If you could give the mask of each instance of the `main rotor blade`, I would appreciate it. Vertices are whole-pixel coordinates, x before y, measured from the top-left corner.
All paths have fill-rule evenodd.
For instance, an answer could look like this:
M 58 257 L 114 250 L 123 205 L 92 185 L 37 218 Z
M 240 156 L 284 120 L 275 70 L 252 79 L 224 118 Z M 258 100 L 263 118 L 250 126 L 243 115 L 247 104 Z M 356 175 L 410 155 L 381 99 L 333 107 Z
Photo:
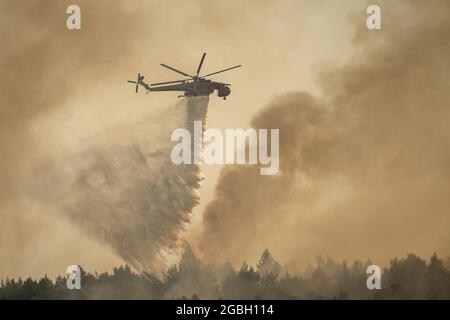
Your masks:
M 203 53 L 200 63 L 197 70 L 197 78 L 201 70 L 202 66 L 203 63 L 206 55 L 206 53 Z
M 243 65 L 238 65 L 236 66 L 222 70 L 206 75 L 202 76 L 202 78 L 203 78 L 213 75 L 227 71 L 237 68 L 242 66 Z
M 164 85 L 166 84 L 181 83 L 186 82 L 186 81 L 191 79 L 187 79 L 185 80 L 180 80 L 172 81 L 157 83 L 150 84 L 150 86 Z
M 161 66 L 165 67 L 173 71 L 183 75 L 189 77 L 193 78 L 194 77 L 190 75 L 176 69 L 169 66 L 165 64 L 161 64 Z
M 136 81 L 132 81 L 128 80 L 127 82 L 136 84 L 137 82 Z

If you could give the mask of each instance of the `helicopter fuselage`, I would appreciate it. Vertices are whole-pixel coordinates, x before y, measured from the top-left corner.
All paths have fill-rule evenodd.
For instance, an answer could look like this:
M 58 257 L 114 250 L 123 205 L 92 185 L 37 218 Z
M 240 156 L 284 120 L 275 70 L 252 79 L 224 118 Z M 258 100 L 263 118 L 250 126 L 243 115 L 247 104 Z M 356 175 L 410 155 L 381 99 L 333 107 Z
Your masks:
M 184 83 L 171 85 L 167 85 L 152 87 L 146 87 L 147 91 L 180 91 L 184 92 L 183 97 L 202 96 L 208 96 L 214 93 L 215 90 L 217 90 L 217 96 L 225 99 L 232 92 L 228 85 L 216 82 L 209 80 L 201 79 L 191 81 L 187 81 Z

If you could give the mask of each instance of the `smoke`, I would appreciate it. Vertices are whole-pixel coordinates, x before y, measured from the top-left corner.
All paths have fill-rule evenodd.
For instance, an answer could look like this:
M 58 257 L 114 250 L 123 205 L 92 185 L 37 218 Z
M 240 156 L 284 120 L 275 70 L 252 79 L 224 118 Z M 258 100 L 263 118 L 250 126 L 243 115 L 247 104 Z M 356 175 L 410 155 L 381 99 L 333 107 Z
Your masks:
M 0 1 L 0 37 L 2 41 L 2 49 L 0 53 L 0 67 L 1 71 L 0 84 L 0 177 L 0 215 L 2 222 L 0 228 L 1 239 L 0 258 L 3 267 L 2 272 L 14 272 L 19 268 L 27 264 L 32 265 L 30 257 L 25 254 L 29 247 L 37 244 L 36 239 L 39 235 L 55 233 L 54 224 L 48 220 L 46 214 L 36 213 L 34 207 L 23 200 L 22 186 L 18 185 L 19 176 L 30 166 L 39 150 L 40 140 L 45 138 L 42 132 L 33 132 L 32 127 L 36 121 L 69 103 L 82 87 L 85 95 L 89 85 L 98 81 L 98 75 L 113 77 L 115 70 L 110 66 L 120 60 L 130 55 L 131 43 L 141 36 L 136 31 L 139 19 L 139 12 L 128 10 L 128 15 L 122 16 L 117 21 L 117 13 L 126 9 L 121 1 L 108 1 L 107 6 L 94 5 L 91 1 L 77 1 L 82 8 L 83 26 L 81 31 L 69 31 L 65 26 L 67 16 L 66 9 L 71 1 L 38 0 L 18 2 L 12 1 Z
M 81 208 L 48 202 L 39 206 L 29 197 L 30 189 L 40 201 L 50 193 L 31 184 L 35 177 L 50 176 L 55 169 L 70 181 L 79 181 L 78 190 L 85 193 L 104 179 L 98 172 L 109 166 L 120 172 L 119 179 L 131 189 L 135 176 L 130 169 L 117 168 L 115 163 L 139 163 L 133 145 L 143 152 L 164 149 L 164 145 L 149 138 L 154 146 L 149 146 L 130 128 L 115 129 L 109 140 L 102 135 L 81 146 L 79 140 L 123 120 L 142 118 L 136 125 L 143 134 L 166 130 L 175 122 L 145 115 L 145 111 L 166 106 L 163 99 L 173 99 L 173 95 L 133 96 L 124 81 L 139 71 L 158 81 L 174 80 L 174 75 L 157 65 L 164 61 L 189 73 L 198 60 L 201 51 L 208 51 L 204 72 L 214 71 L 235 63 L 243 64 L 245 69 L 215 79 L 233 83 L 233 93 L 226 107 L 211 108 L 212 126 L 220 128 L 246 127 L 249 118 L 269 96 L 298 87 L 314 89 L 308 70 L 318 61 L 332 59 L 332 64 L 346 57 L 351 51 L 345 17 L 350 7 L 360 12 L 353 22 L 359 26 L 354 41 L 361 54 L 346 66 L 330 68 L 321 81 L 325 96 L 318 98 L 306 93 L 292 93 L 273 102 L 281 113 L 289 107 L 300 112 L 270 114 L 274 123 L 266 119 L 270 113 L 262 113 L 253 125 L 281 128 L 281 175 L 276 177 L 260 177 L 253 168 L 226 169 L 217 190 L 217 198 L 206 212 L 202 247 L 207 259 L 253 259 L 267 246 L 280 260 L 306 260 L 313 255 L 330 253 L 339 260 L 361 256 L 382 257 L 412 251 L 425 256 L 431 249 L 447 251 L 448 238 L 441 235 L 448 219 L 441 211 L 448 209 L 446 195 L 448 171 L 446 94 L 448 64 L 447 25 L 444 17 L 448 4 L 444 1 L 432 1 L 425 4 L 410 2 L 379 2 L 382 7 L 383 30 L 370 32 L 365 27 L 367 4 L 358 0 L 343 4 L 339 1 L 228 1 L 183 3 L 154 1 L 76 1 L 82 10 L 82 31 L 68 31 L 65 26 L 67 6 L 73 1 L 38 0 L 17 2 L 0 0 L 0 36 L 2 43 L 0 54 L 0 219 L 0 276 L 61 274 L 68 264 L 78 263 L 89 269 L 105 270 L 120 262 L 108 249 L 82 237 L 85 233 L 107 244 L 113 232 L 95 232 L 88 221 L 77 221 L 70 213 Z M 158 172 L 136 165 L 141 173 Z M 75 180 L 82 171 L 91 178 Z M 93 190 L 95 195 L 104 196 L 104 190 Z M 114 194 L 122 192 L 107 185 Z M 100 169 L 91 170 L 96 160 Z M 288 145 L 299 146 L 297 151 L 292 150 Z M 149 161 L 156 164 L 156 154 Z M 29 168 L 39 168 L 29 175 Z M 205 200 L 211 191 L 205 190 Z M 47 164 L 44 156 L 50 154 Z
M 381 0 L 383 31 L 367 31 L 363 14 L 352 16 L 357 30 L 354 41 L 359 53 L 344 66 L 324 67 L 318 78 L 323 92 L 323 97 L 316 97 L 306 92 L 291 92 L 278 97 L 253 119 L 252 126 L 256 128 L 280 128 L 280 174 L 274 177 L 260 176 L 256 167 L 234 167 L 224 169 L 217 185 L 215 199 L 205 208 L 200 249 L 207 260 L 216 262 L 228 260 L 238 264 L 242 259 L 255 261 L 259 252 L 268 247 L 278 257 L 306 264 L 318 255 L 350 260 L 371 258 L 375 264 L 385 264 L 390 257 L 402 255 L 406 252 L 416 252 L 421 255 L 430 255 L 435 251 L 442 255 L 449 254 L 450 201 L 448 195 L 450 187 L 450 117 L 449 64 L 450 44 L 447 40 L 450 34 L 449 3 L 445 1 L 420 2 L 408 0 L 397 6 Z
M 162 157 L 168 146 L 158 142 L 156 127 L 160 127 L 159 137 L 165 132 L 186 125 L 183 121 L 187 116 L 170 110 L 156 118 L 146 115 L 145 98 L 130 100 L 132 89 L 127 86 L 125 78 L 145 68 L 149 57 L 162 58 L 160 53 L 143 54 L 146 42 L 155 43 L 158 36 L 156 25 L 167 27 L 152 3 L 141 1 L 137 5 L 118 0 L 108 1 L 78 1 L 82 18 L 82 30 L 70 31 L 66 28 L 66 8 L 74 2 L 68 1 L 37 0 L 18 3 L 11 1 L 0 1 L 0 36 L 2 40 L 0 90 L 0 218 L 0 245 L 1 276 L 27 275 L 39 273 L 60 274 L 68 264 L 78 263 L 87 267 L 94 264 L 96 268 L 106 268 L 119 261 L 108 249 L 109 244 L 123 258 L 137 267 L 153 259 L 160 246 L 172 246 L 177 234 L 176 226 L 187 222 L 189 209 L 198 201 L 192 190 L 190 198 L 172 206 L 178 207 L 173 216 L 165 218 L 172 227 L 158 229 L 158 222 L 149 230 L 148 223 L 154 216 L 125 221 L 118 216 L 127 210 L 132 212 L 145 211 L 140 206 L 151 206 L 142 199 L 157 191 L 137 190 L 153 183 L 160 191 L 166 181 L 160 177 L 169 175 L 169 164 L 162 164 Z M 195 185 L 198 178 L 195 172 L 184 175 L 174 172 L 171 180 L 183 175 L 185 184 L 165 195 L 162 191 L 160 197 L 172 196 Z M 122 201 L 124 206 L 134 201 L 140 202 L 134 207 L 117 209 L 110 225 L 104 215 L 114 206 L 112 201 Z M 115 128 L 118 132 L 99 135 L 87 141 L 86 138 L 120 121 L 133 123 L 127 127 Z M 147 160 L 150 169 L 139 163 L 141 154 L 150 151 L 155 153 Z M 107 178 L 125 185 L 121 188 L 101 181 Z M 127 238 L 136 226 L 142 228 L 127 242 L 119 237 Z M 90 241 L 84 234 L 107 245 L 104 249 Z M 146 242 L 156 236 L 155 248 Z M 148 182 L 145 174 L 154 174 L 153 182 Z M 140 234 L 143 240 L 142 245 L 135 241 Z M 164 108 L 164 104 L 156 103 L 155 108 Z M 182 111 L 190 102 L 178 106 Z M 95 208 L 102 212 L 83 212 Z M 138 118 L 146 119 L 138 123 L 132 122 Z M 94 228 L 94 221 L 100 224 Z
M 49 193 L 44 187 L 35 189 L 34 176 L 50 175 L 55 169 L 51 164 L 64 167 L 70 154 L 74 157 L 86 148 L 79 141 L 116 123 L 131 118 L 145 118 L 148 109 L 164 108 L 175 97 L 170 94 L 155 94 L 145 99 L 138 95 L 131 95 L 132 89 L 124 82 L 138 72 L 144 73 L 152 80 L 174 80 L 175 75 L 163 68 L 158 68 L 158 63 L 165 62 L 190 73 L 204 50 L 209 53 L 203 70 L 210 73 L 235 63 L 241 63 L 248 66 L 248 73 L 231 73 L 216 77 L 218 81 L 230 81 L 239 88 L 239 82 L 250 84 L 256 72 L 262 72 L 260 66 L 293 46 L 291 39 L 298 39 L 299 12 L 305 15 L 305 5 L 296 1 L 245 3 L 237 0 L 209 3 L 194 1 L 190 3 L 137 0 L 130 2 L 119 0 L 78 1 L 62 0 L 30 0 L 19 2 L 0 0 L 0 36 L 2 40 L 0 86 L 0 225 L 0 276 L 56 275 L 64 271 L 67 265 L 77 263 L 87 268 L 104 270 L 121 262 L 110 250 L 90 240 L 65 220 L 57 205 L 35 203 L 34 198 L 44 197 Z M 234 112 L 244 122 L 253 111 L 251 108 L 236 110 L 231 102 L 228 108 L 215 108 L 216 118 L 223 123 L 235 121 Z M 233 90 L 233 97 L 238 98 L 239 92 L 247 94 L 247 100 L 265 99 L 262 93 L 271 91 L 273 82 L 266 80 L 256 85 L 247 86 L 245 90 Z M 81 7 L 81 30 L 66 30 L 66 7 L 75 3 Z M 270 65 L 272 71 L 282 72 L 281 61 Z M 94 156 L 89 154 L 80 163 L 88 164 Z M 253 53 L 258 46 L 261 54 L 257 62 Z M 265 22 L 276 20 L 283 23 L 278 27 Z M 291 13 L 288 17 L 282 12 L 293 6 Z M 100 148 L 99 153 L 113 151 Z M 157 102 L 149 107 L 148 101 Z M 50 158 L 45 165 L 44 157 Z M 69 166 L 71 172 L 78 172 Z M 30 174 L 32 168 L 38 168 Z

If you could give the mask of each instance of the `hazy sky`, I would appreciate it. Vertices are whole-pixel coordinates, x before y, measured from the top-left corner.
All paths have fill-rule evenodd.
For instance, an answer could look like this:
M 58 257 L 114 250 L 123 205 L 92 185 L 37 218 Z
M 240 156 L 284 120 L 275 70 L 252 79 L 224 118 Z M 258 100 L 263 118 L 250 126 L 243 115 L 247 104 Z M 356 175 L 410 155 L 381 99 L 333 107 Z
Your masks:
M 28 188 L 36 175 L 44 175 L 47 169 L 40 164 L 46 159 L 62 158 L 82 148 L 97 135 L 144 118 L 158 119 L 154 114 L 170 109 L 176 101 L 177 93 L 134 94 L 134 88 L 126 83 L 126 79 L 134 79 L 139 71 L 144 74 L 149 82 L 179 79 L 178 75 L 158 66 L 163 62 L 188 72 L 194 72 L 203 51 L 208 53 L 203 67 L 205 73 L 242 63 L 243 68 L 219 75 L 214 79 L 231 83 L 232 94 L 226 101 L 214 96 L 209 99 L 208 127 L 227 128 L 249 127 L 254 116 L 285 93 L 303 91 L 340 103 L 339 89 L 333 88 L 334 81 L 319 79 L 320 71 L 338 69 L 346 64 L 370 46 L 361 40 L 361 28 L 365 27 L 367 2 L 330 0 L 310 1 L 291 0 L 213 1 L 87 1 L 77 1 L 82 11 L 82 31 L 68 31 L 65 26 L 66 7 L 74 1 L 41 0 L 25 1 L 0 0 L 0 37 L 2 44 L 0 55 L 0 155 L 0 218 L 0 277 L 64 273 L 67 265 L 77 263 L 90 270 L 109 269 L 122 262 L 108 245 L 98 243 L 62 216 L 56 207 L 36 203 Z M 194 211 L 194 219 L 184 235 L 195 247 L 210 236 L 204 228 L 203 213 L 207 204 L 212 202 L 221 167 L 202 167 L 205 179 L 200 190 L 200 204 Z M 326 190 L 335 190 L 320 197 L 339 197 L 360 186 L 344 179 L 335 184 L 322 179 L 312 188 L 320 189 L 320 182 Z M 279 246 L 273 249 L 281 260 L 289 260 L 306 252 L 295 250 L 294 238 L 272 242 Z M 250 247 L 236 252 L 235 259 L 255 259 L 261 248 L 252 242 Z M 386 34 L 392 31 L 397 40 L 402 38 L 393 21 L 388 21 L 379 38 L 391 40 Z M 386 12 L 399 12 L 403 5 L 411 1 L 382 2 Z M 361 258 L 360 251 L 343 250 L 337 251 L 338 258 Z M 320 239 L 314 249 L 326 248 L 327 242 Z M 429 253 L 435 243 L 431 242 L 420 252 Z M 422 13 L 420 22 L 426 21 L 433 12 Z M 323 209 L 331 203 L 325 201 L 314 205 Z M 205 257 L 214 261 L 217 257 L 203 250 Z M 305 256 L 330 253 L 309 251 Z M 337 71 L 328 76 L 346 77 Z M 280 219 L 275 216 L 263 216 L 265 220 Z M 298 248 L 306 250 L 307 238 Z M 405 26 L 410 22 L 405 18 L 398 22 Z M 275 233 L 269 239 L 278 239 L 282 233 Z M 326 90 L 337 91 L 328 97 Z M 222 250 L 224 246 L 217 244 L 216 250 Z M 399 218 L 393 224 L 404 224 Z M 435 7 L 443 3 L 432 2 Z M 417 185 L 419 192 L 424 185 Z

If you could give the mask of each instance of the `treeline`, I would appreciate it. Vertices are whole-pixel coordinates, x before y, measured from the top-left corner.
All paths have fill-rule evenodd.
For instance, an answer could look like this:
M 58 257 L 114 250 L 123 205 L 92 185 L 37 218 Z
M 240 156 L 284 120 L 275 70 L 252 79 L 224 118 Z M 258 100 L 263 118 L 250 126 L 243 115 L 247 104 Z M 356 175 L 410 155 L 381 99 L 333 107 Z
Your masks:
M 298 274 L 293 264 L 280 265 L 271 255 L 268 250 L 264 251 L 258 264 L 254 268 L 244 263 L 239 270 L 235 270 L 229 262 L 219 266 L 205 265 L 196 257 L 191 249 L 187 248 L 182 256 L 178 265 L 169 268 L 161 278 L 148 274 L 137 274 L 128 266 L 115 267 L 112 273 L 93 274 L 82 271 L 82 290 L 67 290 L 65 277 L 58 277 L 54 282 L 47 277 L 37 280 L 29 278 L 25 280 L 5 279 L 0 282 L 0 299 L 450 299 L 450 276 L 449 259 L 446 264 L 434 254 L 427 262 L 412 253 L 405 258 L 392 260 L 389 267 L 383 270 L 381 281 L 382 290 L 368 290 L 366 284 L 367 276 L 366 269 L 371 263 L 355 262 L 349 266 L 346 262 L 337 263 L 328 258 L 319 258 L 316 265 Z

